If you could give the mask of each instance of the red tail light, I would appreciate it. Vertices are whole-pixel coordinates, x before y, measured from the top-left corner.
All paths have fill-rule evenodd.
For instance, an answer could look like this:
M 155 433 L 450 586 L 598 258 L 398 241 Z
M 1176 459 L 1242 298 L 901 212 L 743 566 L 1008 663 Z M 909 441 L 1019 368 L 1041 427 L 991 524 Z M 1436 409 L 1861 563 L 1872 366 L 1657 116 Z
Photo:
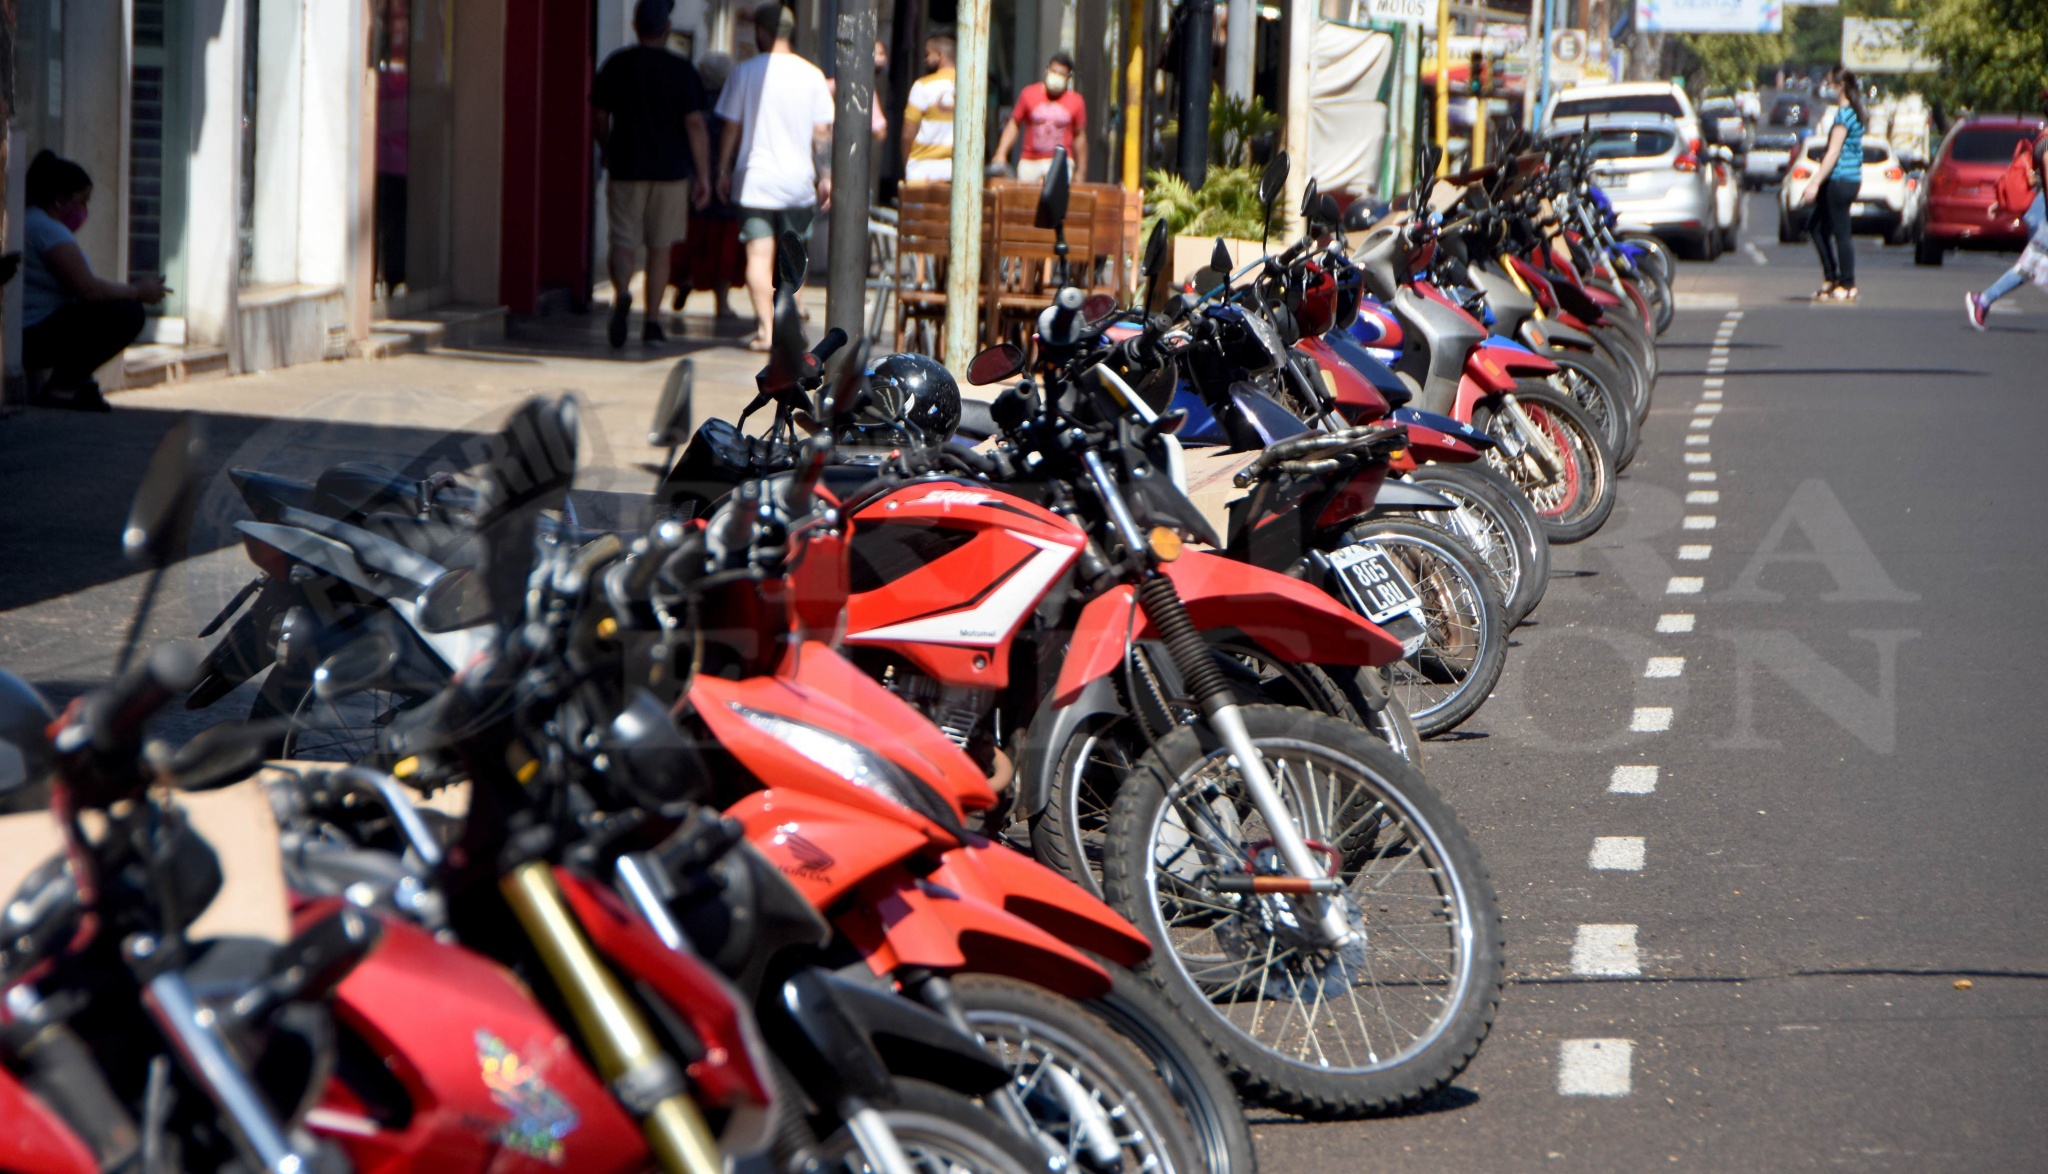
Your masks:
M 1904 173 L 1902 169 L 1897 167 L 1888 168 L 1883 174 L 1887 180 L 1897 181 L 1904 178 Z
M 1695 152 L 1689 151 L 1680 154 L 1674 159 L 1673 166 L 1679 172 L 1690 173 L 1698 171 L 1700 164 Z

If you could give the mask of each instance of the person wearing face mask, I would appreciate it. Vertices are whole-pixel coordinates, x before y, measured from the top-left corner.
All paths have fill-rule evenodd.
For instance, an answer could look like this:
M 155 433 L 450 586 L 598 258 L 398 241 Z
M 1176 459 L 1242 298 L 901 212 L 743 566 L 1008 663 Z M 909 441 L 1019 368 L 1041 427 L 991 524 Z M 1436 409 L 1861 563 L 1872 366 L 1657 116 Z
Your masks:
M 1016 168 L 1016 176 L 1024 182 L 1040 183 L 1049 169 L 1056 149 L 1065 148 L 1071 161 L 1071 178 L 1079 182 L 1086 174 L 1085 102 L 1073 86 L 1073 57 L 1062 50 L 1050 56 L 1042 81 L 1026 86 L 1019 95 L 1011 118 L 1005 122 L 993 158 L 1006 165 L 1021 133 L 1022 149 Z
M 1858 295 L 1851 219 L 1854 201 L 1862 183 L 1863 139 L 1867 123 L 1867 112 L 1858 78 L 1845 67 L 1838 65 L 1824 79 L 1821 94 L 1823 100 L 1840 102 L 1828 132 L 1827 145 L 1800 202 L 1814 206 L 1810 232 L 1823 268 L 1823 283 L 1812 299 L 1817 302 L 1854 302 Z
M 955 60 L 956 44 L 953 37 L 941 34 L 928 37 L 925 43 L 925 75 L 916 80 L 910 88 L 903 117 L 902 144 L 905 160 L 905 179 L 909 182 L 950 182 L 952 174 L 956 88 Z
M 143 305 L 160 302 L 168 291 L 160 277 L 142 277 L 131 283 L 107 281 L 95 275 L 74 234 L 85 222 L 94 186 L 87 172 L 76 163 L 44 149 L 33 159 L 26 174 L 23 260 L 22 341 L 24 366 L 31 371 L 50 370 L 35 399 L 39 405 L 93 411 L 110 410 L 92 374 L 138 338 L 144 323 Z

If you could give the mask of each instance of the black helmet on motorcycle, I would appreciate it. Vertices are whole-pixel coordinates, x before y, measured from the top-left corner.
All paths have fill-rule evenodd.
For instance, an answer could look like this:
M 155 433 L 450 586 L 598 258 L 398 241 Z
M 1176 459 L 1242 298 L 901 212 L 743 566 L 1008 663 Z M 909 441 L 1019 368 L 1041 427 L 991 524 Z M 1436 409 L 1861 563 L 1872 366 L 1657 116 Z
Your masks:
M 30 684 L 11 674 L 0 670 L 0 812 L 20 810 L 42 803 L 38 785 L 50 773 L 54 760 L 46 729 L 57 716 L 47 700 Z
M 848 444 L 939 444 L 953 437 L 961 420 L 961 399 L 956 380 L 939 361 L 914 353 L 897 353 L 881 359 L 868 370 L 867 388 L 855 410 L 842 420 L 837 439 Z

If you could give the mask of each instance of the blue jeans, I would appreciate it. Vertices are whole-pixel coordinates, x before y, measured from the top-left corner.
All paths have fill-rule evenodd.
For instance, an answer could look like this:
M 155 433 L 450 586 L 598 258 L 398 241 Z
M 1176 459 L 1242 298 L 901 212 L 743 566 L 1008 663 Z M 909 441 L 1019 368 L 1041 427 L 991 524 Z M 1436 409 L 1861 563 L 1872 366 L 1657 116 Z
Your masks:
M 2023 219 L 2029 230 L 2030 240 L 2048 244 L 2048 201 L 2041 192 L 2036 194 Z M 1981 302 L 1987 306 L 2008 294 L 2022 284 L 2025 279 L 2017 264 L 1997 280 L 1980 296 Z

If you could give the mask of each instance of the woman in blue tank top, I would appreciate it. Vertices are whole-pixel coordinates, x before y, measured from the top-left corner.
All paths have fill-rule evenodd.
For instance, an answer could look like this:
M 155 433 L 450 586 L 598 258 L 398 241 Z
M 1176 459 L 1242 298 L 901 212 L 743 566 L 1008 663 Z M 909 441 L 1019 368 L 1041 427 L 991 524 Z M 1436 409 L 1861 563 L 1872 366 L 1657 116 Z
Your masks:
M 1863 138 L 1867 122 L 1867 110 L 1859 81 L 1853 72 L 1838 64 L 1823 80 L 1822 96 L 1839 97 L 1840 102 L 1828 134 L 1828 143 L 1801 201 L 1812 206 L 1811 235 L 1820 258 L 1824 281 L 1813 300 L 1831 302 L 1853 302 L 1857 296 L 1851 214 L 1862 180 Z

